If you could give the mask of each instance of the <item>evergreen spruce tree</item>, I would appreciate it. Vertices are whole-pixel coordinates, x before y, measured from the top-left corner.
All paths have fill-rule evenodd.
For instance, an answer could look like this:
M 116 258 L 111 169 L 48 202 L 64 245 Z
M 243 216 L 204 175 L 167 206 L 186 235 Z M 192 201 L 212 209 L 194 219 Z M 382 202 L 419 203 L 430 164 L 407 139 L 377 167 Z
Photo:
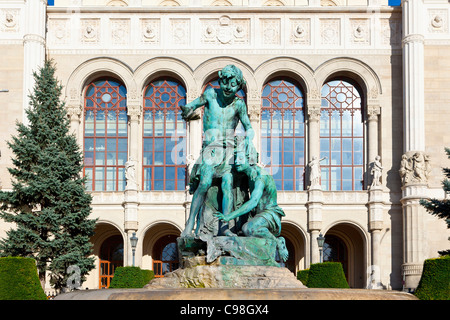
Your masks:
M 450 228 L 450 200 L 447 198 L 443 200 L 434 199 L 428 200 L 421 200 L 420 203 L 426 208 L 428 212 L 442 219 L 445 219 L 447 224 L 447 228 Z M 446 178 L 442 181 L 443 189 L 446 195 L 450 195 L 450 168 L 444 168 L 443 171 Z M 439 255 L 450 255 L 450 250 L 446 250 L 444 251 L 439 251 Z M 444 148 L 449 158 L 450 160 L 450 148 Z
M 73 274 L 67 272 L 68 267 L 72 265 L 78 266 L 80 281 L 84 280 L 87 273 L 94 268 L 94 259 L 90 257 L 92 246 L 88 239 L 93 235 L 96 220 L 88 219 L 91 209 L 91 195 L 85 192 L 85 179 L 81 177 L 83 161 L 81 152 L 74 135 L 69 133 L 70 125 L 63 103 L 60 99 L 62 88 L 55 77 L 55 67 L 51 61 L 46 61 L 43 67 L 34 75 L 35 81 L 34 91 L 30 96 L 30 106 L 26 112 L 29 124 L 17 123 L 17 133 L 8 144 L 14 155 L 12 161 L 13 167 L 8 169 L 12 177 L 12 191 L 0 192 L 1 213 L 0 218 L 12 223 L 15 227 L 8 231 L 6 238 L 0 241 L 0 255 L 5 256 L 33 257 L 36 261 L 40 280 L 44 285 L 46 271 L 50 271 L 50 283 L 57 289 L 64 288 Z

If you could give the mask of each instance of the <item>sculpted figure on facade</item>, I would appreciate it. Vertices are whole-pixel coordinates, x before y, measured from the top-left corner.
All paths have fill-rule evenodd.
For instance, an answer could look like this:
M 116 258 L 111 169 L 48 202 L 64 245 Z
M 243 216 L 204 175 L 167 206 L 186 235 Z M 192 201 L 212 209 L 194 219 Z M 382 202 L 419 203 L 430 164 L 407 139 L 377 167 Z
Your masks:
M 428 178 L 431 171 L 431 167 L 429 155 L 422 152 L 416 152 L 408 158 L 407 154 L 402 155 L 402 158 L 399 171 L 402 181 L 402 185 L 406 185 L 410 183 L 424 183 L 428 182 Z
M 382 172 L 383 168 L 381 162 L 380 163 L 381 157 L 377 155 L 375 158 L 374 162 L 371 163 L 371 171 L 372 179 L 371 188 L 374 187 L 381 186 L 381 180 Z
M 130 157 L 126 163 L 125 167 L 126 189 L 133 189 L 133 190 L 137 189 L 136 169 L 136 164 L 134 160 Z
M 314 155 L 312 159 L 308 164 L 309 168 L 310 172 L 309 171 L 310 183 L 310 187 L 315 187 L 320 186 L 320 179 L 321 175 L 320 162 L 328 158 L 326 157 L 322 157 L 324 158 L 319 159 L 315 156 Z

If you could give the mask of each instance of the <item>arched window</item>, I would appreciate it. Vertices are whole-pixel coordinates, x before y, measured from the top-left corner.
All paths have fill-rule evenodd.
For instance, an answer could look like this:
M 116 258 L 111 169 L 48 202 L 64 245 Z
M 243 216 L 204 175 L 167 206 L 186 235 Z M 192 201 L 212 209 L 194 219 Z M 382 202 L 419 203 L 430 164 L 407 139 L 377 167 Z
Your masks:
M 327 83 L 322 87 L 321 98 L 320 141 L 320 149 L 321 157 L 328 157 L 321 162 L 321 184 L 323 190 L 363 190 L 363 169 L 364 157 L 363 146 L 364 140 L 361 96 L 356 87 L 348 82 L 341 80 L 335 80 Z
M 128 143 L 128 134 L 126 100 L 126 90 L 124 86 L 116 80 L 110 79 L 102 79 L 93 82 L 88 85 L 85 92 L 84 121 L 84 175 L 88 178 L 86 188 L 90 191 L 117 191 L 124 190 L 125 186 L 125 177 L 124 170 L 127 159 Z
M 167 272 L 171 272 L 179 268 L 179 262 L 177 244 L 176 240 L 178 236 L 172 235 L 168 235 L 162 237 L 158 239 L 153 248 L 153 254 L 152 252 L 153 260 L 153 270 L 156 277 L 163 277 Z
M 181 116 L 179 105 L 186 105 L 186 89 L 176 81 L 169 79 L 162 79 L 150 83 L 145 90 L 144 98 L 143 141 L 143 190 L 185 190 L 186 139 L 186 125 Z
M 303 95 L 299 86 L 292 81 L 287 79 L 281 79 L 267 83 L 264 87 L 262 93 L 261 128 L 261 162 L 266 165 L 266 169 L 272 174 L 276 184 L 277 190 L 304 190 L 304 178 L 305 138 L 304 116 L 303 103 Z

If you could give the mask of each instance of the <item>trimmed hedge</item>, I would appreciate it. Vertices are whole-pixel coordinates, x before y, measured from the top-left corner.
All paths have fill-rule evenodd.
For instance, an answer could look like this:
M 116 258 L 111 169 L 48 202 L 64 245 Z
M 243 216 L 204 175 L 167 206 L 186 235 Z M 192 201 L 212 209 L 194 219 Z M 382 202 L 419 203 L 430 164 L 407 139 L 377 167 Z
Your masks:
M 36 263 L 34 259 L 21 257 L 2 257 L 0 260 L 0 300 L 46 300 L 47 298 L 45 293 L 40 283 L 37 272 Z
M 425 260 L 421 278 L 418 286 L 415 292 L 415 296 L 422 300 L 450 300 L 450 256 L 447 255 L 439 258 Z
M 145 286 L 150 280 L 154 278 L 154 272 L 151 270 L 143 270 L 137 267 L 126 266 L 128 267 L 119 267 L 115 270 L 114 275 L 109 288 L 141 288 Z
M 150 282 L 154 277 L 154 272 L 155 271 L 151 270 L 142 269 L 141 272 L 142 270 L 144 281 L 144 286 Z
M 305 269 L 297 272 L 297 280 L 301 281 L 306 287 L 307 284 L 309 272 L 309 269 Z
M 324 263 L 311 264 L 308 274 L 307 281 L 307 287 L 312 288 L 349 288 L 345 275 L 343 271 L 342 264 L 338 262 L 324 262 Z

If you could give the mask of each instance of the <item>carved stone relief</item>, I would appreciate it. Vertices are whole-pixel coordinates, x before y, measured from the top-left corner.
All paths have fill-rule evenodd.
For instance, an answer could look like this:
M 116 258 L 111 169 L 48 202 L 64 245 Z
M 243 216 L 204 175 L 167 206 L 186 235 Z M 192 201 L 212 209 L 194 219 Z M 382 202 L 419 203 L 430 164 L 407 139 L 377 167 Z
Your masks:
M 263 44 L 270 45 L 280 45 L 281 43 L 281 20 L 279 19 L 261 19 L 262 36 Z
M 446 10 L 434 9 L 428 11 L 429 21 L 430 21 L 429 26 L 429 31 L 433 33 L 444 33 L 448 32 L 448 11 Z
M 310 45 L 311 41 L 310 39 L 311 29 L 311 20 L 309 19 L 291 19 L 290 22 L 290 44 L 297 44 Z
M 232 44 L 237 45 L 249 43 L 250 19 L 231 19 L 227 16 L 223 16 L 218 19 L 201 19 L 202 30 L 201 41 L 204 44 L 225 45 Z
M 130 41 L 130 20 L 128 19 L 112 19 L 110 20 L 111 32 L 111 40 L 113 45 L 128 45 Z
M 19 17 L 20 17 L 19 13 L 20 9 L 5 9 L 1 11 L 1 24 L 0 24 L 2 33 L 3 32 L 18 32 L 19 30 L 20 23 L 19 22 Z
M 141 41 L 142 43 L 146 43 L 159 44 L 160 42 L 160 20 L 158 19 L 141 19 L 140 26 L 141 24 Z
M 326 45 L 339 45 L 341 44 L 340 37 L 341 33 L 340 32 L 340 26 L 341 24 L 340 19 L 320 19 L 320 28 L 321 44 Z
M 370 26 L 370 20 L 368 19 L 350 19 L 350 40 L 352 44 L 365 45 L 370 45 L 370 39 L 371 35 Z
M 48 21 L 49 31 L 49 35 L 50 39 L 49 39 L 53 44 L 62 45 L 68 44 L 70 40 L 70 36 L 69 19 L 52 19 Z
M 99 42 L 100 40 L 100 19 L 81 19 L 81 42 L 84 43 L 88 43 L 95 44 Z
M 402 31 L 402 21 L 399 19 L 390 19 L 382 18 L 384 19 L 380 19 L 381 29 L 381 43 L 384 45 L 398 45 L 401 43 Z
M 170 22 L 171 32 L 171 36 L 172 44 L 181 45 L 186 45 L 190 43 L 190 19 L 171 19 Z
M 401 161 L 399 173 L 401 177 L 403 187 L 409 184 L 422 183 L 427 183 L 429 175 L 431 172 L 430 156 L 422 152 L 416 152 L 410 155 L 408 154 L 404 154 Z

